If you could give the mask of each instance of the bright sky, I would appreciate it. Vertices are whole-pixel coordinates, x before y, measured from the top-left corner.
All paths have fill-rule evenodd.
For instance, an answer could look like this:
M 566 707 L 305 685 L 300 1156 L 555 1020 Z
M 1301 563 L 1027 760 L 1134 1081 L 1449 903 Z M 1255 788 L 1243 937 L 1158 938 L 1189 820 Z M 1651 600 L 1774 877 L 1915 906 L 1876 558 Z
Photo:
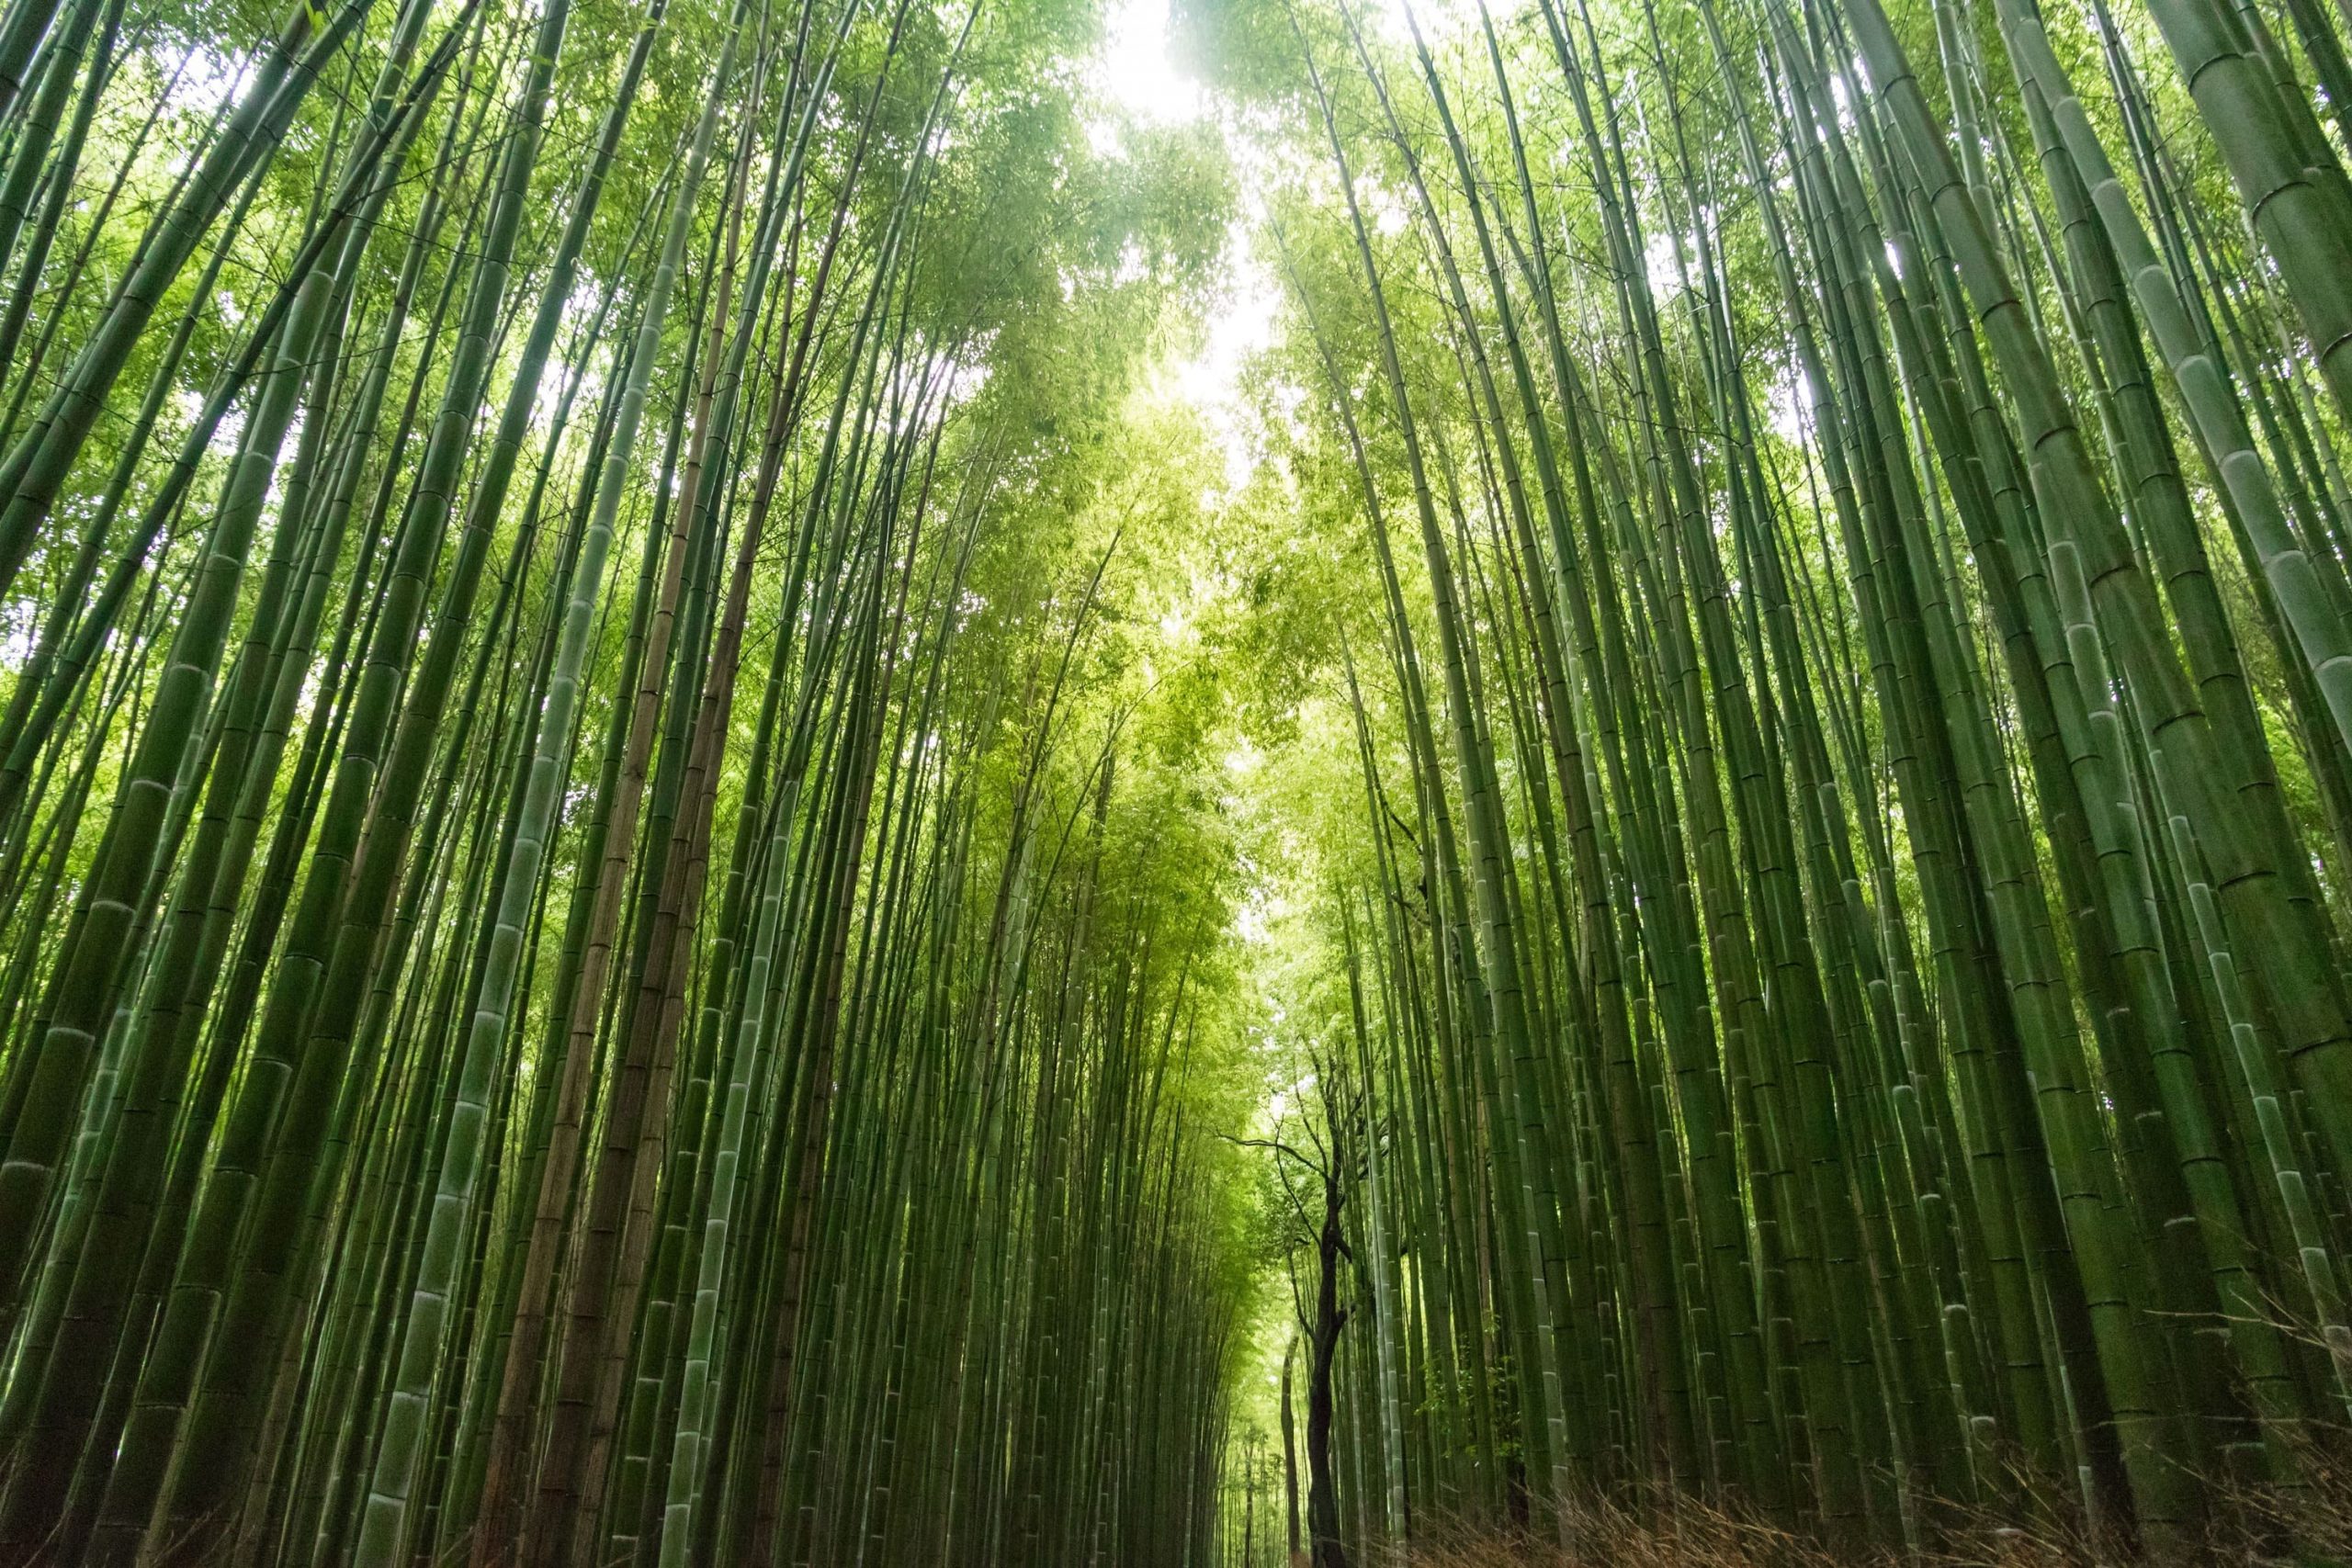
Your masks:
M 1170 0 L 1113 0 L 1105 18 L 1105 46 L 1101 66 L 1108 96 L 1139 119 L 1155 124 L 1184 123 L 1197 118 L 1204 108 L 1201 85 L 1177 70 L 1169 48 Z
M 1249 356 L 1272 343 L 1280 303 L 1280 288 L 1251 245 L 1250 229 L 1261 210 L 1261 182 L 1249 148 L 1226 127 L 1224 135 L 1239 179 L 1241 213 L 1229 234 L 1218 299 L 1208 313 L 1205 331 L 1193 355 L 1171 367 L 1170 392 L 1196 408 L 1218 435 L 1226 459 L 1226 486 L 1231 490 L 1247 481 L 1252 462 L 1238 378 Z M 1170 37 L 1170 0 L 1112 0 L 1105 17 L 1105 42 L 1097 70 L 1105 96 L 1138 123 L 1159 126 L 1191 124 L 1216 112 L 1200 84 L 1182 70 L 1173 56 Z

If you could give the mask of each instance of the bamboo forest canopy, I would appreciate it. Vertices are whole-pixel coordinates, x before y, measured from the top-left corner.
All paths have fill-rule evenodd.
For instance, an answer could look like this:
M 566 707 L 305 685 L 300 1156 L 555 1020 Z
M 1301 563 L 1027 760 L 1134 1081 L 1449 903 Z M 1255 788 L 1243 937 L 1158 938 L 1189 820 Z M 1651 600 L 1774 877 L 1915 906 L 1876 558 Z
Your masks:
M 2352 1515 L 2352 6 L 2317 0 L 6 0 L 0 6 L 0 1564 L 1108 1564 L 1336 1568 L 1468 1548 L 1513 1561 L 2345 1561 Z

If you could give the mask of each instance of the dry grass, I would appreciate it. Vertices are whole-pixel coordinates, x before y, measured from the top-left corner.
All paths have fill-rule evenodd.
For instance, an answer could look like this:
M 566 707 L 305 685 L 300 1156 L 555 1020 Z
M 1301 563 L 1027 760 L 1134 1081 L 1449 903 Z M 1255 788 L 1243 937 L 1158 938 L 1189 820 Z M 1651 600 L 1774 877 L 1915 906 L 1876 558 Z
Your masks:
M 2137 1560 L 2136 1555 L 2097 1541 L 2053 1517 L 2028 1526 L 1979 1512 L 1943 1508 L 1933 1543 L 1917 1551 L 1830 1548 L 1820 1541 L 1687 1499 L 1648 1509 L 1601 1502 L 1580 1510 L 1570 1544 L 1466 1526 L 1417 1525 L 1418 1538 L 1409 1552 L 1385 1552 L 1359 1562 L 1355 1568 L 2110 1568 Z M 2303 1568 L 2352 1563 L 2352 1475 L 2322 1464 L 2309 1470 L 2310 1484 L 2291 1494 L 2223 1489 L 2216 1522 L 2202 1541 L 2174 1560 L 2219 1564 L 2278 1564 Z
M 1951 1532 L 1928 1558 L 1879 1550 L 1835 1550 L 1814 1539 L 1687 1501 L 1670 1511 L 1647 1512 L 1611 1506 L 1588 1507 L 1580 1516 L 1570 1544 L 1464 1528 L 1442 1529 L 1404 1555 L 1391 1554 L 1363 1568 L 1866 1568 L 1929 1562 L 1942 1568 L 2072 1568 L 2103 1561 L 2081 1543 L 2061 1536 L 1990 1524 Z

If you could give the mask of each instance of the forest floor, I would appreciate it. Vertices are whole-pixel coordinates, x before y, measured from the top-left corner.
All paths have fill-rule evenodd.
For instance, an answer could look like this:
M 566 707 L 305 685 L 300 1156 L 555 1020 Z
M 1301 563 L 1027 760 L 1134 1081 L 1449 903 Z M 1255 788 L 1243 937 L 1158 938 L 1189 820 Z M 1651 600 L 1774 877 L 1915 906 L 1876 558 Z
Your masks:
M 1667 1519 L 1654 1513 L 1612 1509 L 1588 1513 L 1569 1544 L 1485 1529 L 1442 1531 L 1419 1540 L 1408 1551 L 1352 1563 L 1351 1568 L 2090 1568 L 2141 1558 L 2053 1522 L 2023 1522 L 1990 1513 L 1954 1511 L 1938 1537 L 1907 1553 L 1874 1548 L 1839 1549 L 1817 1538 L 1687 1503 Z M 2170 1562 L 2291 1565 L 2300 1568 L 2352 1562 L 2352 1488 L 2324 1475 L 2298 1497 L 2234 1493 L 2232 1523 L 2215 1528 L 2168 1555 Z

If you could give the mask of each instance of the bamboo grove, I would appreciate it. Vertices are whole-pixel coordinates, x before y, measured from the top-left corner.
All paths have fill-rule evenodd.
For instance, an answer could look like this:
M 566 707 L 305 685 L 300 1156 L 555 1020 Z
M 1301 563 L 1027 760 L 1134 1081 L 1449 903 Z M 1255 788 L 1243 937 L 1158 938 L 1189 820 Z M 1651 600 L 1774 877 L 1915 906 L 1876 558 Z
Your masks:
M 1986 1523 L 2113 1560 L 2334 1554 L 2352 1357 L 2346 1317 L 2352 714 L 2343 687 L 2352 620 L 2342 444 L 2352 405 L 2352 192 L 2346 16 L 2303 0 L 1526 0 L 1204 1 L 1187 17 L 1194 46 L 1254 111 L 1267 172 L 1254 249 L 1283 299 L 1283 335 L 1260 373 L 1261 502 L 1317 519 L 1321 553 L 1269 570 L 1346 604 L 1289 765 L 1300 835 L 1291 1089 L 1265 1139 L 1279 1173 L 1281 1395 L 1228 1458 L 1222 1549 L 1228 1562 L 1343 1563 L 1475 1520 L 1607 1558 L 1609 1519 L 1749 1521 L 1850 1552 L 1987 1550 Z
M 1120 626 L 1134 583 L 1100 458 L 1156 321 L 1197 285 L 1222 238 L 1225 165 L 1198 134 L 1092 135 L 1076 68 L 1098 25 L 1084 9 L 746 0 L 332 0 L 328 9 L 24 0 L 1 23 L 1 580 L 11 640 L 1 753 L 0 1561 L 16 1563 L 1188 1561 L 1204 1551 L 1240 1292 L 1216 1065 L 1227 867 L 1174 679 L 1148 683 Z
M 1168 23 L 1207 96 L 1177 114 L 1123 110 L 1099 80 L 1114 15 L 1052 0 L 6 0 L 0 48 L 0 1563 L 1350 1564 L 1482 1532 L 1606 1559 L 1621 1531 L 1927 1561 L 2021 1542 L 2099 1562 L 2352 1553 L 2352 7 L 2290 0 L 1183 0 Z M 1213 394 L 1182 367 L 1256 292 L 1269 330 Z

